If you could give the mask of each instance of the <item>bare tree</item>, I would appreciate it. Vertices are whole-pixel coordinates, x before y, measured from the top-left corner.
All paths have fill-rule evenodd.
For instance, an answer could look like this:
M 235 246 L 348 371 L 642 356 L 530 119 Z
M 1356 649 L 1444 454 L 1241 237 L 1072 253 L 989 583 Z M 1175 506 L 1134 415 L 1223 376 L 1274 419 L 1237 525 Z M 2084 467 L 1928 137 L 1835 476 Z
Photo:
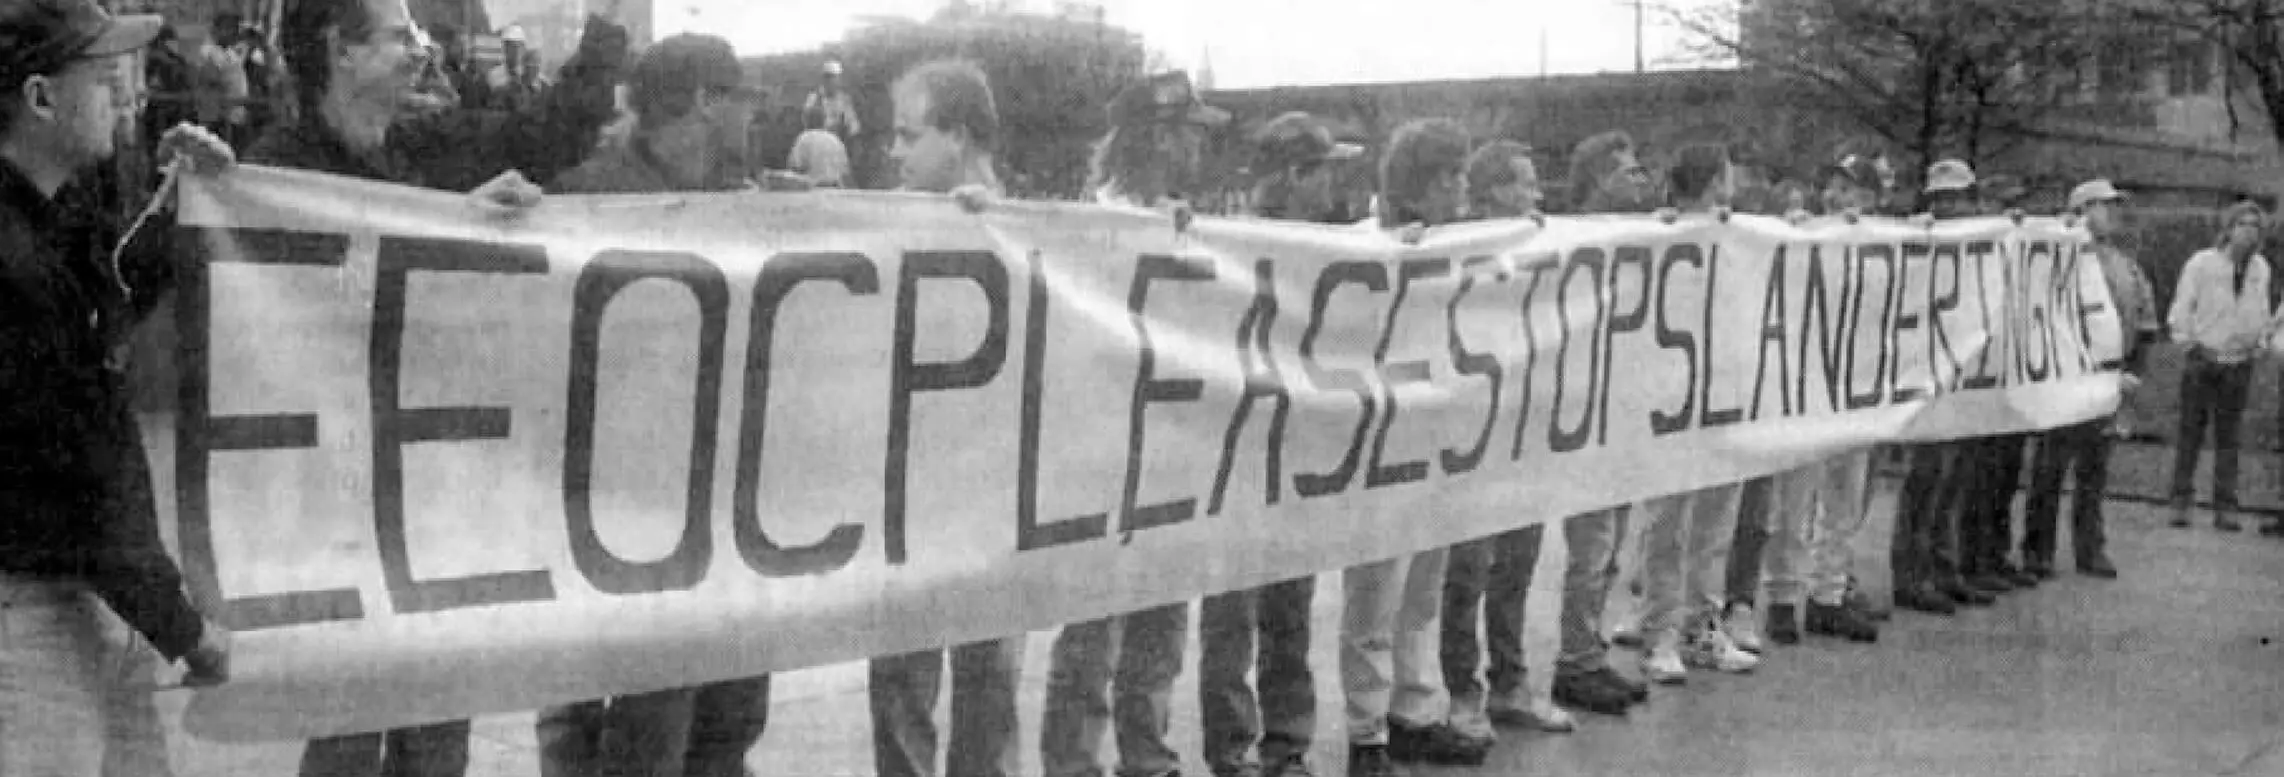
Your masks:
M 2236 118 L 2234 97 L 2245 94 L 2257 99 L 2275 139 L 2284 144 L 2284 0 L 2107 0 L 2107 11 L 2143 28 L 2151 36 L 2173 35 L 2217 44 L 2225 55 L 2222 65 L 2233 133 Z

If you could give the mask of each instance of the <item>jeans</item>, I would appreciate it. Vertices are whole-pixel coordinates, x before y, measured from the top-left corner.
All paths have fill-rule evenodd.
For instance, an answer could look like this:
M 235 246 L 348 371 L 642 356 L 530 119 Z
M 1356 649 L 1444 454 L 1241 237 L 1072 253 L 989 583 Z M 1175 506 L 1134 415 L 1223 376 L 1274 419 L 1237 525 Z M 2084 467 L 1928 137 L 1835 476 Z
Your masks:
M 1686 635 L 1703 627 L 1720 612 L 1725 600 L 1730 543 L 1733 539 L 1741 484 L 1728 484 L 1653 499 L 1643 505 L 1651 522 L 1647 530 L 1644 567 L 1646 608 L 1643 619 L 1644 640 L 1653 645 L 1666 635 Z
M 1114 730 L 1119 754 L 1118 774 L 1124 777 L 1155 777 L 1176 769 L 1180 756 L 1165 742 L 1170 723 L 1172 687 L 1181 670 L 1188 629 L 1189 605 L 1184 602 L 1066 626 L 1054 642 L 1041 737 L 1041 758 L 1046 777 L 1100 777 L 1103 773 L 1097 756 L 1105 730 Z
M 1386 745 L 1390 718 L 1415 726 L 1448 722 L 1450 707 L 1437 659 L 1438 621 L 1449 550 L 1437 549 L 1403 557 L 1350 567 L 1343 572 L 1344 601 L 1340 657 L 1350 742 L 1354 745 Z
M 2208 428 L 2211 432 L 2215 457 L 2212 500 L 2219 509 L 2232 509 L 2238 505 L 2237 490 L 2239 439 L 2252 371 L 2252 363 L 2219 364 L 2192 351 L 2185 366 L 2179 400 L 2180 412 L 2171 490 L 2175 506 L 2185 508 L 2194 501 L 2195 492 L 2193 480 Z
M 541 710 L 537 727 L 541 777 L 743 777 L 745 758 L 766 728 L 770 678 L 765 676 L 584 702 Z
M 170 771 L 165 735 L 148 686 L 153 682 L 158 655 L 82 583 L 25 579 L 0 574 L 0 775 L 48 777 L 169 777 Z
M 1764 561 L 1764 550 L 1771 539 L 1771 523 L 1784 517 L 1772 518 L 1772 513 L 1798 507 L 1779 503 L 1776 493 L 1776 476 L 1765 476 L 1744 482 L 1740 491 L 1730 555 L 1726 566 L 1725 597 L 1727 604 L 1743 603 L 1749 606 L 1757 603 L 1760 593 Z
M 313 740 L 305 747 L 299 770 L 301 777 L 460 777 L 468 771 L 470 722 L 462 720 L 415 727 Z
M 2024 535 L 2019 549 L 2025 564 L 2052 569 L 2055 552 L 2057 520 L 2066 474 L 2074 483 L 2075 493 L 2071 500 L 2074 559 L 2081 565 L 2104 557 L 2105 541 L 2103 507 L 2111 442 L 2105 431 L 2112 419 L 2106 418 L 2051 430 L 2044 435 L 2034 458 L 2031 490 L 2027 498 Z
M 1564 574 L 1562 612 L 1559 621 L 1559 654 L 1555 667 L 1557 676 L 1575 676 L 1596 672 L 1606 667 L 1607 645 L 1599 632 L 1611 585 L 1616 578 L 1615 555 L 1631 512 L 1630 505 L 1581 514 L 1566 518 L 1563 532 L 1569 555 Z
M 1485 711 L 1485 685 L 1478 673 L 1487 645 L 1489 658 L 1487 674 L 1490 695 L 1504 697 L 1515 695 L 1524 689 L 1526 674 L 1522 641 L 1528 590 L 1540 550 L 1544 527 L 1535 525 L 1452 547 L 1445 579 L 1440 645 L 1441 668 L 1454 716 L 1478 717 Z
M 1907 448 L 1908 469 L 1898 501 L 1891 552 L 1895 591 L 1901 592 L 1917 587 L 1949 585 L 1958 582 L 1956 523 L 1950 508 L 1954 489 L 1947 487 L 1955 477 L 1955 443 L 1916 444 Z
M 1313 674 L 1308 663 L 1311 603 L 1316 589 L 1314 576 L 1206 597 L 1201 606 L 1199 688 L 1204 757 L 1210 768 L 1230 768 L 1247 764 L 1257 741 L 1261 760 L 1272 762 L 1309 751 L 1316 724 L 1316 699 Z M 1249 670 L 1257 674 L 1258 698 L 1246 676 Z
M 1970 457 L 1962 467 L 1963 492 L 1958 515 L 1962 572 L 1971 576 L 1994 575 L 2007 565 L 2007 551 L 2013 541 L 2013 501 L 2020 484 L 2026 435 L 2011 434 L 1979 438 L 1963 443 Z
M 877 775 L 881 777 L 933 777 L 936 773 L 937 730 L 934 717 L 948 654 L 952 677 L 950 745 L 943 773 L 949 777 L 1008 777 L 1019 773 L 1019 726 L 1016 703 L 1024 644 L 1023 636 L 959 645 L 948 650 L 927 650 L 872 659 L 869 671 L 869 691 Z

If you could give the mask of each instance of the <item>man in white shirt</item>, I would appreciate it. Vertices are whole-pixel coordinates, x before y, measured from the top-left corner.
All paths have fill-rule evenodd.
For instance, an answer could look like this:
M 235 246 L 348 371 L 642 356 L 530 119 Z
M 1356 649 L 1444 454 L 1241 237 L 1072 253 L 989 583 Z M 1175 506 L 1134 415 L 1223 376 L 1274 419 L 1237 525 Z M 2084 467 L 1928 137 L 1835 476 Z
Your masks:
M 2174 342 L 2187 345 L 2187 360 L 2180 395 L 2180 414 L 2172 488 L 2175 527 L 2189 527 L 2195 494 L 2193 479 L 2208 427 L 2215 447 L 2212 502 L 2215 508 L 2214 527 L 2227 532 L 2241 528 L 2231 514 L 2237 509 L 2238 444 L 2254 358 L 2272 331 L 2272 312 L 2268 297 L 2270 266 L 2256 250 L 2262 238 L 2267 214 L 2249 200 L 2231 206 L 2222 212 L 2223 231 L 2214 247 L 2197 252 L 2183 267 L 2167 318 Z
M 804 131 L 796 139 L 787 160 L 788 169 L 801 174 L 820 187 L 845 187 L 850 166 L 849 153 L 841 139 L 825 128 L 827 115 L 820 107 L 812 106 L 804 110 Z

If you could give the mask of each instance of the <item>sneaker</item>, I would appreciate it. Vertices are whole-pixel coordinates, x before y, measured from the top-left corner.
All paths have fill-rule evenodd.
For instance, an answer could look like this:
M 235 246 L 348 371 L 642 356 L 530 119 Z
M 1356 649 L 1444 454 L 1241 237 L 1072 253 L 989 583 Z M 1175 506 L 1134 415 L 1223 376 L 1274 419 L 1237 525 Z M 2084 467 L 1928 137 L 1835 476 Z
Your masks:
M 1810 633 L 1843 638 L 1851 642 L 1868 643 L 1876 642 L 1878 638 L 1878 627 L 1866 616 L 1843 605 L 1825 605 L 1811 601 L 1807 607 L 1806 628 Z
M 1642 630 L 1638 623 L 1629 622 L 1613 628 L 1610 638 L 1612 644 L 1628 648 L 1639 649 L 1643 646 Z
M 1685 658 L 1693 665 L 1726 673 L 1737 674 L 1748 673 L 1756 669 L 1761 660 L 1752 653 L 1742 650 L 1724 631 L 1717 629 L 1707 629 L 1691 642 L 1690 649 L 1684 653 Z
M 1295 752 L 1271 761 L 1266 768 L 1258 770 L 1260 777 L 1314 777 L 1313 771 L 1307 763 L 1305 753 Z
M 1493 744 L 1493 739 L 1467 736 L 1448 724 L 1412 725 L 1391 718 L 1389 722 L 1389 741 L 1386 750 L 1388 756 L 1398 762 L 1462 766 L 1479 766 L 1483 764 Z
M 1663 634 L 1642 661 L 1643 670 L 1646 677 L 1654 683 L 1669 685 L 1680 685 L 1687 681 L 1687 670 L 1682 659 L 1679 636 L 1670 631 Z
M 1406 772 L 1396 765 L 1390 756 L 1389 747 L 1385 745 L 1351 745 L 1349 749 L 1347 772 L 1348 777 L 1407 777 Z
M 1739 603 L 1728 606 L 1725 610 L 1719 628 L 1736 647 L 1751 654 L 1758 655 L 1762 652 L 1761 627 L 1755 610 L 1750 604 Z
M 1629 689 L 1603 680 L 1598 673 L 1558 674 L 1552 689 L 1553 698 L 1561 704 L 1599 714 L 1612 715 L 1624 715 L 1629 707 L 1636 702 Z M 1493 722 L 1505 725 L 1530 725 L 1519 716 L 1502 721 L 1499 710 L 1492 710 Z
M 1793 645 L 1801 641 L 1801 634 L 1798 610 L 1795 605 L 1778 603 L 1770 606 L 1770 616 L 1767 623 L 1768 634 L 1772 642 L 1783 645 Z

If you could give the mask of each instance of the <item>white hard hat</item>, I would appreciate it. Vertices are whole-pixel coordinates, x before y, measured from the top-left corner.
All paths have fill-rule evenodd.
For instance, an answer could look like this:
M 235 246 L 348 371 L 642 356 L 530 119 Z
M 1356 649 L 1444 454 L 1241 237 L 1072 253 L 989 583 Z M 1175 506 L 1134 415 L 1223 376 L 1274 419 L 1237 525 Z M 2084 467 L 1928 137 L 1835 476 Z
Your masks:
M 519 25 L 513 25 L 511 24 L 503 29 L 500 35 L 502 42 L 509 42 L 522 43 L 527 42 L 526 34 L 523 28 Z
M 828 60 L 823 65 L 823 72 L 828 75 L 841 75 L 844 70 L 840 62 L 836 60 Z

